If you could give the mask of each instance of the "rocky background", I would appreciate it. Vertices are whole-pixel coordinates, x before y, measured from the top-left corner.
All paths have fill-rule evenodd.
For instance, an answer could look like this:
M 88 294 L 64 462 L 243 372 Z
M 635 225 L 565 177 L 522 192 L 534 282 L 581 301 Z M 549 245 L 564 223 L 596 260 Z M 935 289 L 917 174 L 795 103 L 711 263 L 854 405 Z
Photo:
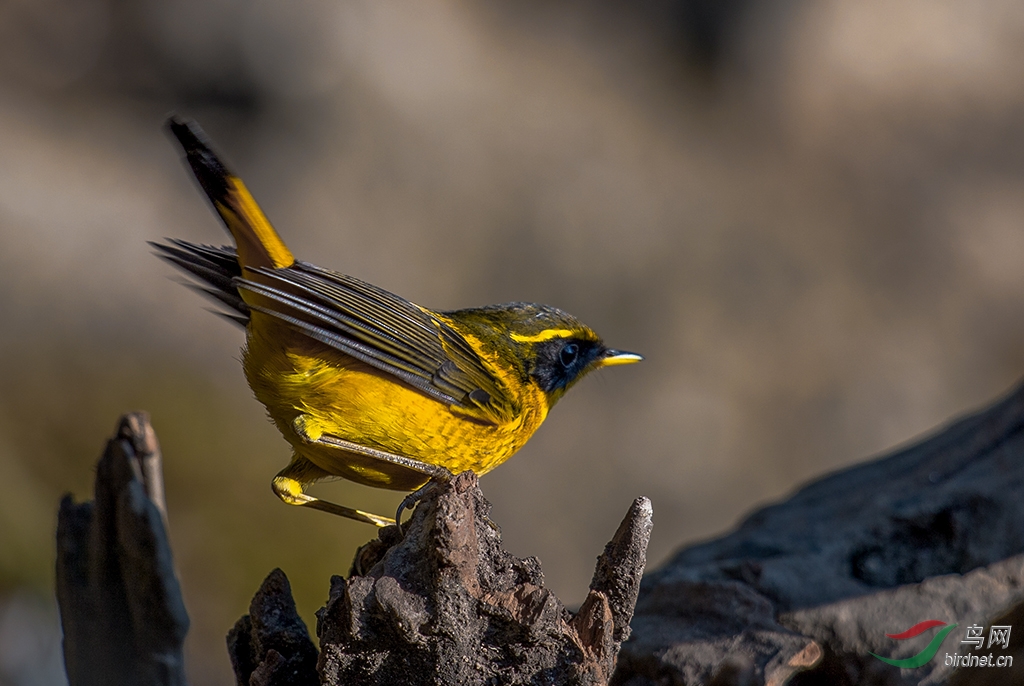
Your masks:
M 170 110 L 200 119 L 299 256 L 346 271 L 430 306 L 447 309 L 523 298 L 559 305 L 591 323 L 611 344 L 648 355 L 643 366 L 611 370 L 575 389 L 525 450 L 481 482 L 511 553 L 540 558 L 549 586 L 568 604 L 582 603 L 597 552 L 636 496 L 649 495 L 658 514 L 648 558 L 656 566 L 682 544 L 719 534 L 758 505 L 781 497 L 806 480 L 888 449 L 1002 393 L 1024 374 L 1024 41 L 1024 11 L 1018 2 L 749 0 L 617 3 L 285 2 L 220 0 L 10 0 L 0 5 L 0 469 L 0 684 L 60 684 L 52 574 L 56 504 L 66 490 L 87 497 L 98 452 L 116 416 L 129 409 L 148 409 L 163 443 L 170 535 L 192 624 L 185 650 L 191 684 L 228 683 L 232 677 L 223 639 L 270 568 L 285 570 L 307 624 L 328 596 L 330 574 L 343 573 L 368 530 L 279 504 L 268 481 L 287 459 L 286 447 L 244 385 L 237 362 L 240 333 L 202 310 L 205 303 L 169 279 L 144 242 L 166 236 L 217 242 L 225 238 L 159 127 Z M 339 483 L 320 488 L 335 500 L 387 512 L 399 497 Z

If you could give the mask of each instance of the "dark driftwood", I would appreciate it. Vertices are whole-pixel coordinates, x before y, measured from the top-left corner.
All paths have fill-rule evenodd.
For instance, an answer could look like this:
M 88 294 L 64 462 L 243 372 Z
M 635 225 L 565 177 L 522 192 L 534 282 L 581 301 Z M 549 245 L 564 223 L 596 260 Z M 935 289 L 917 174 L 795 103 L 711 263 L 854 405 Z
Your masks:
M 382 530 L 380 538 L 359 550 L 354 568 L 367 570 L 364 574 L 332 578 L 329 601 L 318 613 L 317 631 L 320 639 L 319 683 L 332 686 L 370 684 L 395 686 L 432 684 L 607 684 L 621 643 L 628 637 L 652 524 L 650 501 L 638 498 L 599 560 L 586 601 L 574 615 L 544 585 L 538 560 L 516 558 L 501 548 L 499 534 L 487 518 L 489 508 L 472 473 L 464 473 L 430 492 L 420 503 L 401 537 L 395 528 Z M 315 652 L 295 611 L 285 577 L 277 570 L 267 578 L 253 602 L 250 614 L 240 620 L 228 638 L 239 684 L 254 686 L 283 683 L 318 684 L 312 668 Z
M 1024 625 L 1014 626 L 1009 651 L 982 651 L 1015 656 L 1014 669 L 953 668 L 944 664 L 944 653 L 971 652 L 960 643 L 967 625 L 1011 624 L 1024 616 L 1024 387 L 993 406 L 952 425 L 931 438 L 879 460 L 839 472 L 803 488 L 787 501 L 755 512 L 733 532 L 721 538 L 681 550 L 668 563 L 645 578 L 633 625 L 634 637 L 623 646 L 614 683 L 635 686 L 650 684 L 790 684 L 799 685 L 1024 684 Z M 870 657 L 870 651 L 901 660 L 920 651 L 931 636 L 900 642 L 885 638 L 927 618 L 960 624 L 945 640 L 938 657 L 920 668 L 901 670 Z
M 182 648 L 189 622 L 174 569 L 165 524 L 159 446 L 145 413 L 124 415 L 97 466 L 94 501 L 75 505 L 69 495 L 60 504 L 57 534 L 56 589 L 63 627 L 65 663 L 70 686 L 176 686 L 186 684 Z

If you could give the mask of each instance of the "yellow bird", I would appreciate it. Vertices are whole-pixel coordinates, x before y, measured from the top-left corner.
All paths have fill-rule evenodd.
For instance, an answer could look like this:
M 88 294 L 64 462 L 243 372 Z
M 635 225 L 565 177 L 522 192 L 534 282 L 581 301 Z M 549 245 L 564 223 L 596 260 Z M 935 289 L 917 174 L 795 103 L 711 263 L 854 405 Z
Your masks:
M 167 126 L 183 147 L 188 165 L 234 239 L 235 247 L 214 247 L 173 239 L 154 245 L 159 255 L 202 282 L 201 289 L 230 308 L 229 317 L 247 328 L 242 362 L 249 385 L 293 450 L 291 462 L 272 480 L 273 491 L 286 503 L 310 507 L 384 527 L 395 520 L 315 498 L 303 492 L 309 484 L 333 475 L 373 487 L 410 491 L 467 469 L 484 475 L 520 449 L 545 419 L 550 409 L 574 383 L 593 369 L 641 361 L 641 355 L 609 349 L 590 328 L 558 308 L 530 303 L 514 303 L 446 312 L 432 311 L 358 279 L 296 260 L 271 225 L 241 180 L 230 172 L 211 149 L 197 123 L 172 117 Z

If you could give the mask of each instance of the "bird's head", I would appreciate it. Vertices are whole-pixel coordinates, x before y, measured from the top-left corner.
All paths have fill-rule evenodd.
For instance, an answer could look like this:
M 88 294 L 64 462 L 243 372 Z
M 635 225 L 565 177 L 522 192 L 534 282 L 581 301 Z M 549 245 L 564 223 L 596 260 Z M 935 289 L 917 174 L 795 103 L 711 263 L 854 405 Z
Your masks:
M 529 303 L 511 303 L 448 313 L 450 317 L 469 329 L 474 337 L 482 343 L 487 356 L 501 361 L 502 365 L 522 382 L 535 384 L 545 395 L 549 408 L 555 404 L 571 386 L 588 373 L 598 368 L 639 362 L 644 358 L 637 354 L 608 348 L 594 331 L 573 316 L 554 307 Z

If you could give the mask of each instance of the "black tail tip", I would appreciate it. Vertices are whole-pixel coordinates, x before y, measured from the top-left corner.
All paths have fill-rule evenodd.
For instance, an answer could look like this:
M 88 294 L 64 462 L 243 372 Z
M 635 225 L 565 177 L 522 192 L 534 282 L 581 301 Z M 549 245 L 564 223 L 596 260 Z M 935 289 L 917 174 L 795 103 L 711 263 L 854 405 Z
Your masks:
M 200 185 L 210 198 L 215 201 L 223 197 L 228 191 L 225 178 L 231 173 L 211 147 L 204 131 L 194 120 L 182 118 L 173 113 L 166 121 L 165 127 L 176 139 L 185 153 L 187 162 Z
M 176 114 L 172 114 L 166 119 L 165 128 L 175 137 L 186 153 L 197 151 L 209 151 L 210 149 L 205 132 L 194 120 L 182 118 Z

